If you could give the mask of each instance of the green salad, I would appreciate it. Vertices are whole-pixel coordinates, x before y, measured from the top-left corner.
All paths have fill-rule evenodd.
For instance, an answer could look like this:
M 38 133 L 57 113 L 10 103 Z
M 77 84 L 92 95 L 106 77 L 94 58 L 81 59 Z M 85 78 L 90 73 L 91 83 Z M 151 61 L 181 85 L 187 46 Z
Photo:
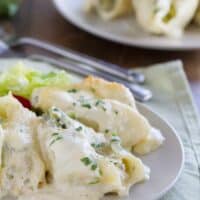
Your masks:
M 11 91 L 14 95 L 17 95 L 22 97 L 29 98 L 35 88 L 46 86 L 53 86 L 57 87 L 64 88 L 69 84 L 70 80 L 69 76 L 66 71 L 61 70 L 57 71 L 45 72 L 39 71 L 39 70 L 27 67 L 22 63 L 19 63 L 15 65 L 17 66 L 12 67 L 5 71 L 0 74 L 0 96 L 6 95 L 7 94 Z

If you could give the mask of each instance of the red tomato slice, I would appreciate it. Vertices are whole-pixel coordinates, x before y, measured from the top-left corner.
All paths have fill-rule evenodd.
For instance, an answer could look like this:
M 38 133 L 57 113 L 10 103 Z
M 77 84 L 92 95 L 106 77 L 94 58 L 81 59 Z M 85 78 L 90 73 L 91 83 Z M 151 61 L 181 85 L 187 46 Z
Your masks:
M 31 104 L 29 100 L 23 97 L 16 95 L 12 95 L 26 108 L 31 109 L 32 108 Z

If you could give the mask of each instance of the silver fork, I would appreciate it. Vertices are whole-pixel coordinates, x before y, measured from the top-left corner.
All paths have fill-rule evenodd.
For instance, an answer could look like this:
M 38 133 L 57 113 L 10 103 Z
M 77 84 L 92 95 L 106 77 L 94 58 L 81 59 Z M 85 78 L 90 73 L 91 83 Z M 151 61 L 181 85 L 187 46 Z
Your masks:
M 9 45 L 11 47 L 26 45 L 30 45 L 36 47 L 63 57 L 78 63 L 82 64 L 87 65 L 96 69 L 96 70 L 104 72 L 116 77 L 132 83 L 143 83 L 145 79 L 144 75 L 141 73 L 135 72 L 132 70 L 127 70 L 119 66 L 109 63 L 103 61 L 87 55 L 83 54 L 80 53 L 67 48 L 63 48 L 59 46 L 52 44 L 48 42 L 33 38 L 23 37 L 24 38 L 13 39 L 15 40 L 10 40 Z
M 84 57 L 83 61 L 82 59 L 82 55 L 78 53 L 75 52 L 75 56 L 71 50 L 64 51 L 66 50 L 40 40 L 29 38 L 18 38 L 20 39 L 9 40 L 9 42 L 7 43 L 3 41 L 0 41 L 0 53 L 2 53 L 6 51 L 7 50 L 12 49 L 15 47 L 20 47 L 24 45 L 29 45 L 37 47 L 52 53 L 52 52 L 57 55 L 62 55 L 64 59 L 65 57 L 65 62 L 56 60 L 48 57 L 42 57 L 38 55 L 37 54 L 37 59 L 44 60 L 60 67 L 65 66 L 64 68 L 76 73 L 78 73 L 85 76 L 89 74 L 92 74 L 112 81 L 116 81 L 122 83 L 128 87 L 129 87 L 133 94 L 137 100 L 142 102 L 150 100 L 152 98 L 152 94 L 150 90 L 146 89 L 143 87 L 132 83 L 135 81 L 128 78 L 126 77 L 130 77 L 134 78 L 131 75 L 127 76 L 128 73 L 127 70 L 122 69 L 118 66 L 114 66 L 115 68 L 111 67 L 112 71 L 105 73 L 105 69 L 109 69 L 104 66 L 103 70 L 96 70 L 99 69 L 102 65 L 103 64 L 98 62 L 96 63 L 94 58 L 91 62 L 90 57 Z M 121 70 L 117 71 L 118 67 Z M 94 67 L 94 66 L 98 66 L 99 67 Z M 112 73 L 115 72 L 115 74 Z M 71 65 L 72 67 L 69 66 Z
M 152 93 L 148 90 L 136 84 L 130 83 L 126 82 L 128 81 L 121 80 L 113 76 L 97 71 L 93 68 L 85 67 L 82 65 L 81 65 L 78 63 L 68 60 L 58 60 L 42 55 L 32 54 L 34 55 L 29 56 L 29 58 L 33 60 L 45 62 L 56 66 L 62 69 L 66 69 L 71 72 L 78 74 L 82 76 L 88 76 L 88 74 L 92 74 L 92 75 L 100 77 L 110 81 L 115 81 L 121 83 L 130 89 L 134 96 L 136 100 L 143 102 L 147 101 L 152 98 Z

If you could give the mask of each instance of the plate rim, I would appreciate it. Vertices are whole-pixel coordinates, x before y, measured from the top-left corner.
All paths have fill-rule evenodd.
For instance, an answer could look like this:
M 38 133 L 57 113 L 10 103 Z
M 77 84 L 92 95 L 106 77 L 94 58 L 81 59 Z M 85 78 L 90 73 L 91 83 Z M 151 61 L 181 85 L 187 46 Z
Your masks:
M 152 44 L 137 42 L 137 40 L 134 40 L 134 42 L 132 42 L 129 40 L 120 39 L 120 37 L 115 35 L 112 36 L 110 33 L 101 31 L 101 30 L 94 29 L 90 26 L 86 24 L 85 25 L 80 23 L 76 20 L 75 20 L 66 12 L 62 9 L 59 2 L 64 0 L 53 0 L 53 3 L 57 10 L 62 16 L 62 17 L 73 25 L 82 30 L 92 35 L 105 40 L 113 42 L 117 44 L 122 44 L 126 46 L 133 47 L 141 48 L 145 49 L 166 51 L 174 51 L 178 50 L 179 51 L 198 50 L 200 49 L 200 43 L 197 45 L 192 45 L 188 44 L 187 46 L 185 45 L 181 45 L 169 46 L 163 45 L 161 46 L 157 45 L 153 46 Z
M 163 119 L 163 117 L 161 115 L 154 111 L 146 105 L 142 104 L 143 103 L 136 102 L 136 106 L 139 110 L 142 109 L 146 111 L 144 112 L 148 112 L 156 118 L 158 119 L 167 126 L 168 126 L 169 130 L 170 128 L 173 134 L 176 138 L 179 144 L 180 149 L 181 153 L 181 160 L 180 167 L 177 174 L 176 175 L 169 185 L 161 191 L 156 195 L 156 199 L 158 199 L 160 198 L 170 190 L 176 183 L 180 177 L 182 172 L 184 168 L 185 160 L 184 148 L 183 143 L 179 135 L 175 129 L 167 120 Z

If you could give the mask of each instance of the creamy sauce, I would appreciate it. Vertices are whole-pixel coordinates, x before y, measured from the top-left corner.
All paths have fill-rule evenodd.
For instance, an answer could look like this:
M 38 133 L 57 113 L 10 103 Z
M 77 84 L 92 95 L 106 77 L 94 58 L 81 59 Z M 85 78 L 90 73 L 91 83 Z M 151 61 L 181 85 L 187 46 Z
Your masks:
M 144 165 L 142 161 L 127 150 L 138 142 L 142 138 L 147 140 L 139 147 L 146 150 L 145 154 L 159 146 L 156 140 L 160 140 L 160 133 L 155 131 L 151 132 L 152 128 L 147 121 L 136 109 L 117 101 L 109 99 L 97 99 L 93 93 L 86 91 L 78 91 L 74 89 L 70 91 L 58 90 L 54 88 L 47 89 L 38 89 L 32 99 L 33 106 L 38 107 L 44 111 L 43 115 L 38 117 L 33 112 L 23 108 L 11 95 L 7 97 L 0 97 L 0 107 L 6 103 L 6 123 L 4 124 L 0 133 L 0 152 L 3 156 L 0 157 L 1 170 L 0 195 L 5 194 L 10 194 L 16 196 L 20 200 L 99 200 L 109 193 L 114 193 L 118 196 L 127 196 L 131 186 L 137 183 L 149 179 L 150 169 Z M 94 130 L 93 124 L 98 125 Z M 123 144 L 127 149 L 122 148 Z M 85 123 L 85 119 L 89 124 Z
M 53 106 L 55 106 L 61 109 L 68 114 L 73 116 L 84 124 L 93 128 L 98 132 L 101 132 L 106 134 L 111 133 L 115 133 L 119 136 L 122 141 L 123 147 L 129 150 L 135 145 L 137 145 L 151 134 L 151 140 L 146 140 L 146 143 L 154 141 L 155 145 L 149 146 L 148 151 L 146 150 L 147 148 L 143 151 L 142 149 L 144 145 L 141 145 L 139 153 L 149 153 L 149 152 L 162 144 L 162 141 L 160 141 L 161 133 L 159 138 L 157 135 L 151 133 L 151 127 L 147 120 L 134 108 L 115 100 L 107 99 L 98 99 L 92 94 L 87 91 L 77 90 L 73 92 L 68 92 L 56 89 L 48 88 L 42 88 L 35 91 L 32 98 L 32 103 L 35 107 L 39 107 L 43 110 L 47 110 Z
M 26 195 L 24 195 L 18 198 L 18 200 L 99 200 L 101 196 L 101 194 L 96 191 L 88 190 L 88 188 L 86 187 L 82 187 L 82 188 L 75 186 L 77 187 L 69 187 L 71 186 L 66 187 L 60 186 L 58 190 L 55 186 L 50 186 L 43 189 L 38 192 L 34 193 L 30 193 Z

